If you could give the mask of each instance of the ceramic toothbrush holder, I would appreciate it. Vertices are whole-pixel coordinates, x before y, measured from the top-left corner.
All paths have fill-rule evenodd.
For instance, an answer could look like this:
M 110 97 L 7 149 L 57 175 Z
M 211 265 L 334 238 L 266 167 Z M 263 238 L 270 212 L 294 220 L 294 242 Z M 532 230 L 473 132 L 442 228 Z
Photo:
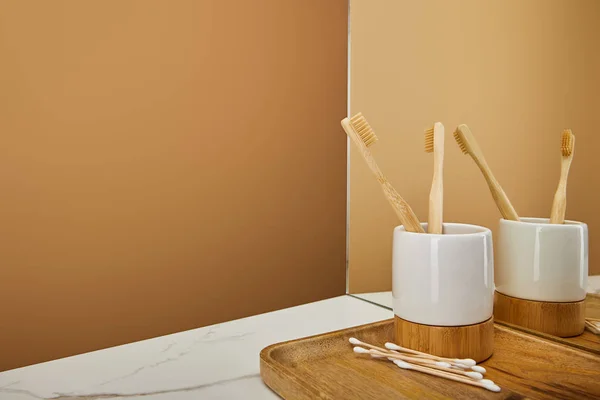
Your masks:
M 491 230 L 479 226 L 446 222 L 443 226 L 443 234 L 427 234 L 407 232 L 403 226 L 395 227 L 393 245 L 393 306 L 395 317 L 395 340 L 399 345 L 444 357 L 457 358 L 472 358 L 479 362 L 488 358 L 493 353 L 493 323 L 494 269 L 492 235 Z M 426 232 L 428 224 L 422 224 Z
M 582 333 L 585 325 L 584 313 L 588 271 L 588 229 L 586 224 L 575 221 L 567 221 L 563 224 L 550 224 L 548 219 L 540 218 L 520 218 L 520 221 L 500 219 L 497 247 L 496 289 L 494 314 L 497 319 L 538 331 L 562 337 L 574 336 Z

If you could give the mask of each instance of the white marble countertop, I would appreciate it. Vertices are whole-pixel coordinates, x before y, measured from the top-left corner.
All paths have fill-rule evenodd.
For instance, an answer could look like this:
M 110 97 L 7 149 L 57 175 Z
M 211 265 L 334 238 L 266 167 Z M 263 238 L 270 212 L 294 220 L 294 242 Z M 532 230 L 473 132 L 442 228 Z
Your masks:
M 197 329 L 151 339 L 26 367 L 0 373 L 0 400 L 21 400 L 44 399 L 67 400 L 98 400 L 102 399 L 121 400 L 141 399 L 148 400 L 234 399 L 274 399 L 279 398 L 263 384 L 259 374 L 259 352 L 270 344 L 373 322 L 393 317 L 392 311 L 349 296 L 342 296 L 326 300 Z
M 151 339 L 8 371 L 0 373 L 0 400 L 23 400 L 42 399 L 69 400 L 134 399 L 155 400 L 227 399 L 274 399 L 279 398 L 263 384 L 259 374 L 259 352 L 270 344 L 373 322 L 393 317 L 392 311 L 349 296 L 342 296 L 331 299 L 197 329 Z M 392 308 L 391 291 L 355 295 L 372 302 Z M 600 275 L 589 278 L 589 292 L 600 293 Z

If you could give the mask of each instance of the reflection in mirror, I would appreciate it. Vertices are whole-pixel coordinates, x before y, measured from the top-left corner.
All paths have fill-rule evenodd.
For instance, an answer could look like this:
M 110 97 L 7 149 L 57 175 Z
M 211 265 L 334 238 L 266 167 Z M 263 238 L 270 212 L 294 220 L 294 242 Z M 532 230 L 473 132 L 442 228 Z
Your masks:
M 524 216 L 549 217 L 560 174 L 560 137 L 565 127 L 572 127 L 578 146 L 569 177 L 567 218 L 586 222 L 592 231 L 600 224 L 595 202 L 589 200 L 588 193 L 600 191 L 600 181 L 589 177 L 589 171 L 597 170 L 595 150 L 600 144 L 591 115 L 600 107 L 600 101 L 591 82 L 599 82 L 600 58 L 582 58 L 595 49 L 600 26 L 581 24 L 599 9 L 592 1 L 581 7 L 565 7 L 540 0 L 533 0 L 530 8 L 513 1 L 504 3 L 478 2 L 458 8 L 449 3 L 387 2 L 353 0 L 351 5 L 350 76 L 350 116 L 362 112 L 379 140 L 368 148 L 386 179 L 408 203 L 421 223 L 429 219 L 429 197 L 434 170 L 433 157 L 425 152 L 424 129 L 441 120 L 445 127 L 443 219 L 448 221 L 489 227 L 497 247 L 499 221 L 502 216 L 479 169 L 470 157 L 464 155 L 451 134 L 459 124 L 468 124 L 497 180 L 517 212 Z M 349 166 L 348 265 L 348 294 L 393 309 L 392 282 L 392 239 L 394 228 L 402 223 L 355 144 L 350 140 Z M 588 272 L 590 276 L 584 291 L 600 293 L 600 266 L 592 249 Z M 587 296 L 587 316 L 599 318 L 596 297 Z M 561 20 L 569 30 L 547 29 L 548 22 Z M 588 246 L 593 249 L 600 245 L 600 236 L 591 233 Z M 493 22 L 503 15 L 515 22 L 510 27 Z M 398 15 L 410 16 L 398 24 Z M 457 30 L 455 21 L 463 21 Z

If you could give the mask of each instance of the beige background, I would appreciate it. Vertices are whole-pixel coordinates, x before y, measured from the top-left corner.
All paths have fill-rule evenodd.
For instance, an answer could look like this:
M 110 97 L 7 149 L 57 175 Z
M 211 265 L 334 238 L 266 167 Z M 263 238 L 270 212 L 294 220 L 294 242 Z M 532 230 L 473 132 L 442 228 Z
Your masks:
M 338 122 L 346 115 L 347 61 L 347 2 L 343 0 L 282 1 L 278 0 L 194 1 L 40 1 L 1 0 L 0 9 L 0 370 L 152 337 L 343 294 L 345 286 L 346 138 Z
M 597 128 L 600 124 L 600 26 L 597 22 L 600 12 L 600 2 L 595 0 L 462 1 L 351 0 L 351 111 L 364 113 L 381 141 L 371 148 L 383 171 L 423 221 L 427 219 L 427 202 L 432 173 L 432 155 L 424 153 L 423 129 L 437 121 L 443 122 L 447 132 L 445 170 L 445 220 L 473 223 L 495 228 L 500 215 L 478 169 L 470 158 L 462 155 L 450 134 L 459 123 L 467 123 L 476 136 L 489 164 L 521 216 L 548 216 L 559 175 L 559 149 L 561 132 L 566 126 L 574 130 L 577 142 L 569 183 L 567 218 L 588 222 L 590 230 L 590 274 L 600 274 L 600 262 L 594 250 L 600 246 L 600 215 L 597 211 L 600 189 L 598 181 L 600 140 Z M 360 155 L 352 147 L 350 167 L 350 225 L 349 248 L 350 291 L 356 293 L 391 290 L 391 243 L 393 227 L 399 223 Z

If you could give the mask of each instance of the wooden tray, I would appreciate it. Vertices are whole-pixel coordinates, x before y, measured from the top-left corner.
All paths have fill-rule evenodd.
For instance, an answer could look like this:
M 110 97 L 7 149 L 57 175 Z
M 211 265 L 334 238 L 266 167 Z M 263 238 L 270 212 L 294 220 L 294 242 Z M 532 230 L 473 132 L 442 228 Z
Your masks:
M 393 339 L 394 325 L 392 319 L 381 322 L 272 345 L 264 349 L 260 355 L 260 367 L 262 379 L 272 390 L 285 399 L 390 399 L 408 398 L 421 399 L 443 399 L 447 398 L 472 399 L 518 399 L 522 398 L 557 399 L 600 399 L 600 356 L 536 336 L 531 335 L 500 325 L 495 325 L 495 350 L 493 356 L 482 364 L 488 371 L 485 377 L 495 381 L 503 390 L 498 394 L 483 389 L 412 371 L 401 370 L 393 364 L 353 353 L 348 340 L 351 336 L 379 346 Z
M 534 335 L 538 336 L 564 344 L 568 345 L 600 355 L 600 336 L 586 330 L 581 335 L 573 337 L 562 338 L 526 328 L 501 321 L 496 321 L 496 323 Z M 600 319 L 600 295 L 588 294 L 585 301 L 585 316 L 588 317 Z

